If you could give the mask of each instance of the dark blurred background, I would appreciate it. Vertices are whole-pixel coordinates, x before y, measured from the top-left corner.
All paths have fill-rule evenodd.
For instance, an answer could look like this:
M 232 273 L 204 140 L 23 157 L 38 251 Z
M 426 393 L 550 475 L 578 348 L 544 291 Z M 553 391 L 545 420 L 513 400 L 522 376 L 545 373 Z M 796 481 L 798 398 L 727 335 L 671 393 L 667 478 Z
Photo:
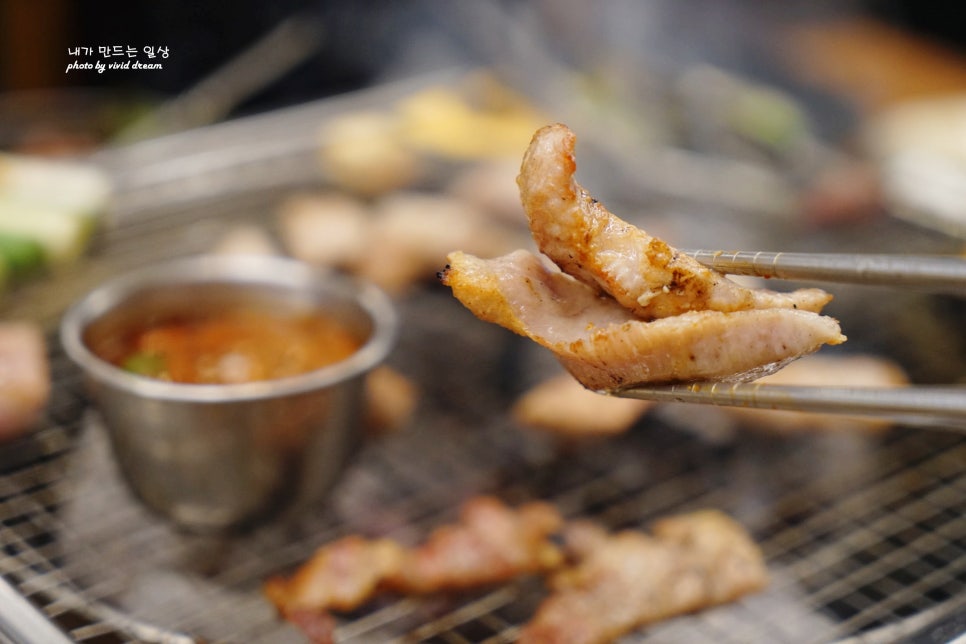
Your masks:
M 460 9 L 469 6 L 464 2 L 365 0 L 280 0 L 272 2 L 213 0 L 194 3 L 103 0 L 80 2 L 69 0 L 0 0 L 0 91 L 64 88 L 99 88 L 138 93 L 160 100 L 192 87 L 289 18 L 313 22 L 319 29 L 317 47 L 305 59 L 233 108 L 233 112 L 249 112 L 302 101 L 364 86 L 403 64 L 425 65 L 428 61 L 411 59 L 437 54 L 439 64 L 484 58 L 492 54 L 481 39 L 498 35 L 478 33 L 487 25 L 476 25 Z M 796 19 L 828 15 L 864 15 L 954 50 L 961 50 L 966 39 L 966 23 L 959 19 L 956 3 L 887 0 L 858 2 L 771 2 L 728 0 L 719 2 L 645 2 L 648 25 L 627 24 L 621 28 L 679 57 L 684 47 L 718 57 L 737 57 L 741 45 L 753 52 L 748 33 L 762 17 Z M 131 71 L 65 71 L 70 47 L 116 44 L 168 46 L 171 52 L 161 71 L 139 73 Z M 529 3 L 537 7 L 551 29 L 564 39 L 556 44 L 570 56 L 580 56 L 589 45 L 579 39 L 580 20 L 603 21 L 600 9 L 580 9 L 580 3 L 512 0 L 491 3 L 512 14 Z M 608 4 L 619 16 L 627 3 Z M 629 12 L 631 16 L 645 15 L 641 10 Z
M 46 88 L 102 88 L 143 93 L 163 99 L 188 89 L 257 42 L 286 20 L 313 24 L 318 30 L 316 50 L 239 106 L 240 112 L 275 107 L 366 86 L 397 57 L 401 42 L 433 21 L 433 10 L 426 2 L 398 3 L 389 0 L 339 1 L 283 0 L 268 2 L 217 0 L 196 3 L 168 2 L 137 3 L 108 0 L 86 3 L 63 0 L 2 0 L 0 18 L 0 88 L 7 91 Z M 83 46 L 114 45 L 165 46 L 171 50 L 162 71 L 147 73 L 84 70 L 65 73 L 69 48 Z

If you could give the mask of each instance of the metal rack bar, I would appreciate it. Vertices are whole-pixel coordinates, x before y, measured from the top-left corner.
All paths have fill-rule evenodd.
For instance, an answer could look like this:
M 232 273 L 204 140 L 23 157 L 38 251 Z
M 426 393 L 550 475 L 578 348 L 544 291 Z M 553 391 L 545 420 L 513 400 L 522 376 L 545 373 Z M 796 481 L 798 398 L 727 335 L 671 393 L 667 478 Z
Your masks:
M 878 416 L 933 426 L 943 425 L 966 432 L 966 388 L 951 386 L 915 386 L 888 388 L 866 387 L 834 387 L 775 385 L 751 383 L 708 382 L 662 386 L 637 386 L 608 392 L 618 397 L 667 402 L 695 403 L 780 410 Z
M 820 253 L 701 250 L 683 250 L 703 265 L 724 273 L 794 280 L 807 280 L 917 288 L 940 292 L 966 294 L 966 259 L 953 256 L 937 256 L 878 254 Z
M 13 644 L 70 644 L 71 640 L 40 611 L 18 593 L 4 578 L 0 576 L 0 638 Z

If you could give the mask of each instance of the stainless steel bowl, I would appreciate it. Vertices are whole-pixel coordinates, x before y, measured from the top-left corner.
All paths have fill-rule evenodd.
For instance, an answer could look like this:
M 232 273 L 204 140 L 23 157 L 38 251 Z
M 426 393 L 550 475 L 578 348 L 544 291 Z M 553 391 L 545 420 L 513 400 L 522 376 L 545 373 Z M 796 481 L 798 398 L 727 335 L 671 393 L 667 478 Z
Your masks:
M 68 310 L 61 323 L 61 341 L 68 355 L 83 370 L 93 400 L 106 426 L 119 467 L 135 494 L 150 507 L 185 528 L 202 532 L 241 528 L 321 500 L 337 479 L 362 439 L 359 426 L 363 403 L 362 381 L 364 374 L 383 360 L 393 345 L 398 322 L 391 302 L 379 289 L 284 258 L 200 256 L 174 261 L 123 275 L 90 292 Z M 295 310 L 318 308 L 346 325 L 363 342 L 359 350 L 341 362 L 298 376 L 239 384 L 179 384 L 136 375 L 108 363 L 94 350 L 161 315 L 212 310 L 232 303 L 256 303 Z

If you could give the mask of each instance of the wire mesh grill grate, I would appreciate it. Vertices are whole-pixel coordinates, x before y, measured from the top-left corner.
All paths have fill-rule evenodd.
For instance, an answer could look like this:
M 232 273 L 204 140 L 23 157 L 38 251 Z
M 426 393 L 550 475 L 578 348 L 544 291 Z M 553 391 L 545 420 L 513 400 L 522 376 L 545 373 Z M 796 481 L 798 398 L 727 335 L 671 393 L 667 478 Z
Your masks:
M 126 497 L 95 420 L 85 413 L 83 399 L 69 366 L 54 358 L 60 393 L 51 415 L 74 420 L 70 423 L 50 422 L 34 455 L 0 476 L 0 537 L 3 574 L 53 618 L 69 625 L 77 641 L 146 641 L 132 628 L 145 624 L 160 628 L 154 635 L 185 632 L 217 642 L 301 641 L 279 621 L 259 595 L 258 585 L 268 574 L 293 567 L 324 541 L 349 532 L 381 533 L 412 540 L 451 515 L 459 500 L 480 490 L 490 491 L 516 502 L 537 498 L 550 500 L 571 516 L 591 516 L 614 528 L 645 526 L 654 516 L 712 505 L 731 512 L 751 528 L 765 550 L 774 579 L 768 591 L 737 604 L 651 627 L 629 641 L 824 642 L 875 631 L 956 600 L 966 588 L 966 528 L 963 524 L 966 440 L 952 434 L 900 431 L 842 446 L 833 438 L 748 436 L 724 446 L 655 422 L 643 424 L 626 436 L 562 453 L 542 437 L 527 434 L 500 417 L 483 424 L 476 409 L 462 413 L 428 407 L 412 430 L 367 447 L 336 493 L 332 506 L 283 530 L 269 528 L 227 542 L 185 537 L 170 531 Z M 340 640 L 350 642 L 390 641 L 396 637 L 429 642 L 510 642 L 543 593 L 535 580 L 526 581 L 475 594 L 421 600 L 386 598 L 345 618 L 339 629 Z M 441 305 L 443 294 L 435 293 L 405 305 L 407 315 Z M 829 453 L 839 453 L 839 463 L 829 462 Z
M 637 642 L 828 642 L 863 636 L 864 641 L 890 641 L 925 617 L 962 609 L 966 583 L 966 436 L 902 429 L 879 435 L 771 436 L 753 432 L 722 442 L 683 430 L 664 417 L 648 417 L 628 434 L 601 442 L 566 447 L 515 426 L 505 412 L 528 375 L 546 367 L 544 354 L 491 325 L 478 324 L 441 288 L 429 286 L 399 302 L 404 332 L 392 362 L 423 387 L 423 402 L 415 422 L 405 432 L 375 440 L 364 449 L 326 506 L 313 515 L 230 539 L 179 535 L 132 501 L 118 477 L 97 418 L 89 411 L 79 380 L 51 337 L 55 393 L 45 425 L 29 439 L 8 446 L 0 457 L 0 574 L 80 642 L 186 642 L 196 638 L 217 642 L 301 642 L 299 634 L 278 619 L 260 593 L 260 583 L 270 574 L 290 570 L 326 541 L 351 532 L 387 535 L 412 542 L 452 515 L 461 499 L 487 491 L 514 503 L 539 498 L 555 503 L 565 515 L 595 518 L 611 528 L 642 527 L 663 514 L 713 506 L 732 514 L 749 528 L 766 553 L 773 581 L 767 591 L 732 605 L 655 625 L 626 639 Z M 102 234 L 90 264 L 55 287 L 39 285 L 20 294 L 7 313 L 37 317 L 52 327 L 62 305 L 107 274 L 172 254 L 187 254 L 208 248 L 235 223 L 254 222 L 270 228 L 275 207 L 295 186 L 281 186 L 140 211 Z M 341 619 L 337 636 L 344 642 L 422 641 L 444 643 L 511 642 L 544 593 L 536 579 L 457 596 L 415 599 L 386 597 Z

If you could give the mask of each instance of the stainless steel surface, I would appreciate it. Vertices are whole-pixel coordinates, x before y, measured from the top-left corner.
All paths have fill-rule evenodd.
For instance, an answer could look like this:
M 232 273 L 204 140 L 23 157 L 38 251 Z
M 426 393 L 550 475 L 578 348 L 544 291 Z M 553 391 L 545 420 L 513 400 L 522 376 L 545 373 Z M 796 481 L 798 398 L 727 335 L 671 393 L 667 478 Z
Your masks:
M 795 411 L 874 416 L 895 419 L 906 423 L 939 426 L 966 432 L 966 387 L 920 385 L 899 388 L 791 386 L 750 383 L 707 382 L 660 386 L 637 386 L 611 392 L 614 396 L 662 402 L 674 402 Z
M 372 286 L 348 280 L 287 259 L 249 256 L 198 256 L 147 267 L 111 280 L 82 297 L 64 316 L 60 337 L 67 353 L 85 372 L 93 399 L 107 429 L 122 472 L 144 503 L 186 528 L 208 530 L 234 528 L 287 511 L 298 511 L 321 497 L 342 472 L 361 438 L 362 377 L 388 355 L 396 333 L 395 314 L 388 298 Z M 363 344 L 354 355 L 334 365 L 302 375 L 266 381 L 218 385 L 181 384 L 139 376 L 107 362 L 96 354 L 97 344 L 130 334 L 154 319 L 212 310 L 231 302 L 270 305 L 276 310 L 322 310 L 358 334 Z
M 842 254 L 701 250 L 684 250 L 704 265 L 724 273 L 794 280 L 814 280 L 832 282 L 918 288 L 936 292 L 966 295 L 966 258 L 956 257 L 886 255 Z
M 607 392 L 618 397 L 665 402 L 673 402 L 795 411 L 878 416 L 916 424 L 966 430 L 966 386 L 915 385 L 900 388 L 791 386 L 758 383 L 700 382 L 674 385 L 640 385 Z M 966 259 L 955 257 L 782 252 L 700 250 L 682 250 L 704 265 L 724 273 L 790 280 L 813 280 L 852 284 L 888 286 L 894 288 L 915 288 L 938 293 L 966 295 Z
M 647 418 L 623 435 L 574 447 L 515 425 L 506 412 L 518 393 L 555 365 L 540 350 L 472 317 L 447 293 L 430 285 L 397 302 L 401 320 L 399 343 L 389 362 L 418 382 L 424 393 L 416 419 L 404 432 L 367 444 L 327 500 L 284 527 L 270 524 L 244 535 L 219 538 L 179 533 L 131 499 L 111 456 L 106 434 L 94 415 L 77 370 L 52 340 L 51 359 L 56 387 L 46 420 L 35 434 L 0 451 L 0 574 L 80 643 L 153 642 L 299 643 L 304 638 L 277 617 L 261 595 L 260 584 L 268 576 L 293 569 L 323 543 L 349 533 L 386 535 L 410 542 L 451 517 L 460 500 L 483 491 L 512 502 L 541 499 L 555 503 L 567 517 L 592 517 L 613 528 L 646 526 L 654 517 L 704 507 L 716 507 L 740 519 L 762 546 L 773 581 L 766 591 L 739 603 L 665 622 L 627 637 L 626 642 L 893 644 L 919 631 L 927 620 L 961 611 L 966 580 L 966 436 L 900 427 L 880 434 L 821 434 L 782 436 L 743 431 L 728 437 L 694 432 L 659 417 Z M 33 316 L 54 329 L 65 304 L 106 278 L 163 258 L 207 249 L 237 222 L 270 226 L 273 209 L 292 191 L 320 185 L 308 164 L 308 126 L 354 104 L 343 100 L 211 129 L 120 153 L 105 164 L 120 169 L 122 191 L 112 224 L 102 232 L 90 261 L 59 282 L 32 286 L 5 303 L 7 315 Z M 340 618 L 337 635 L 343 642 L 509 643 L 543 595 L 539 585 L 526 580 L 470 594 L 414 599 L 389 596 Z M 861 335 L 871 335 L 883 325 L 874 319 Z
M 71 640 L 49 620 L 34 606 L 16 592 L 10 584 L 0 577 L 0 641 L 9 642 L 13 644 L 28 644 L 32 642 L 41 641 L 51 644 L 68 644 Z

